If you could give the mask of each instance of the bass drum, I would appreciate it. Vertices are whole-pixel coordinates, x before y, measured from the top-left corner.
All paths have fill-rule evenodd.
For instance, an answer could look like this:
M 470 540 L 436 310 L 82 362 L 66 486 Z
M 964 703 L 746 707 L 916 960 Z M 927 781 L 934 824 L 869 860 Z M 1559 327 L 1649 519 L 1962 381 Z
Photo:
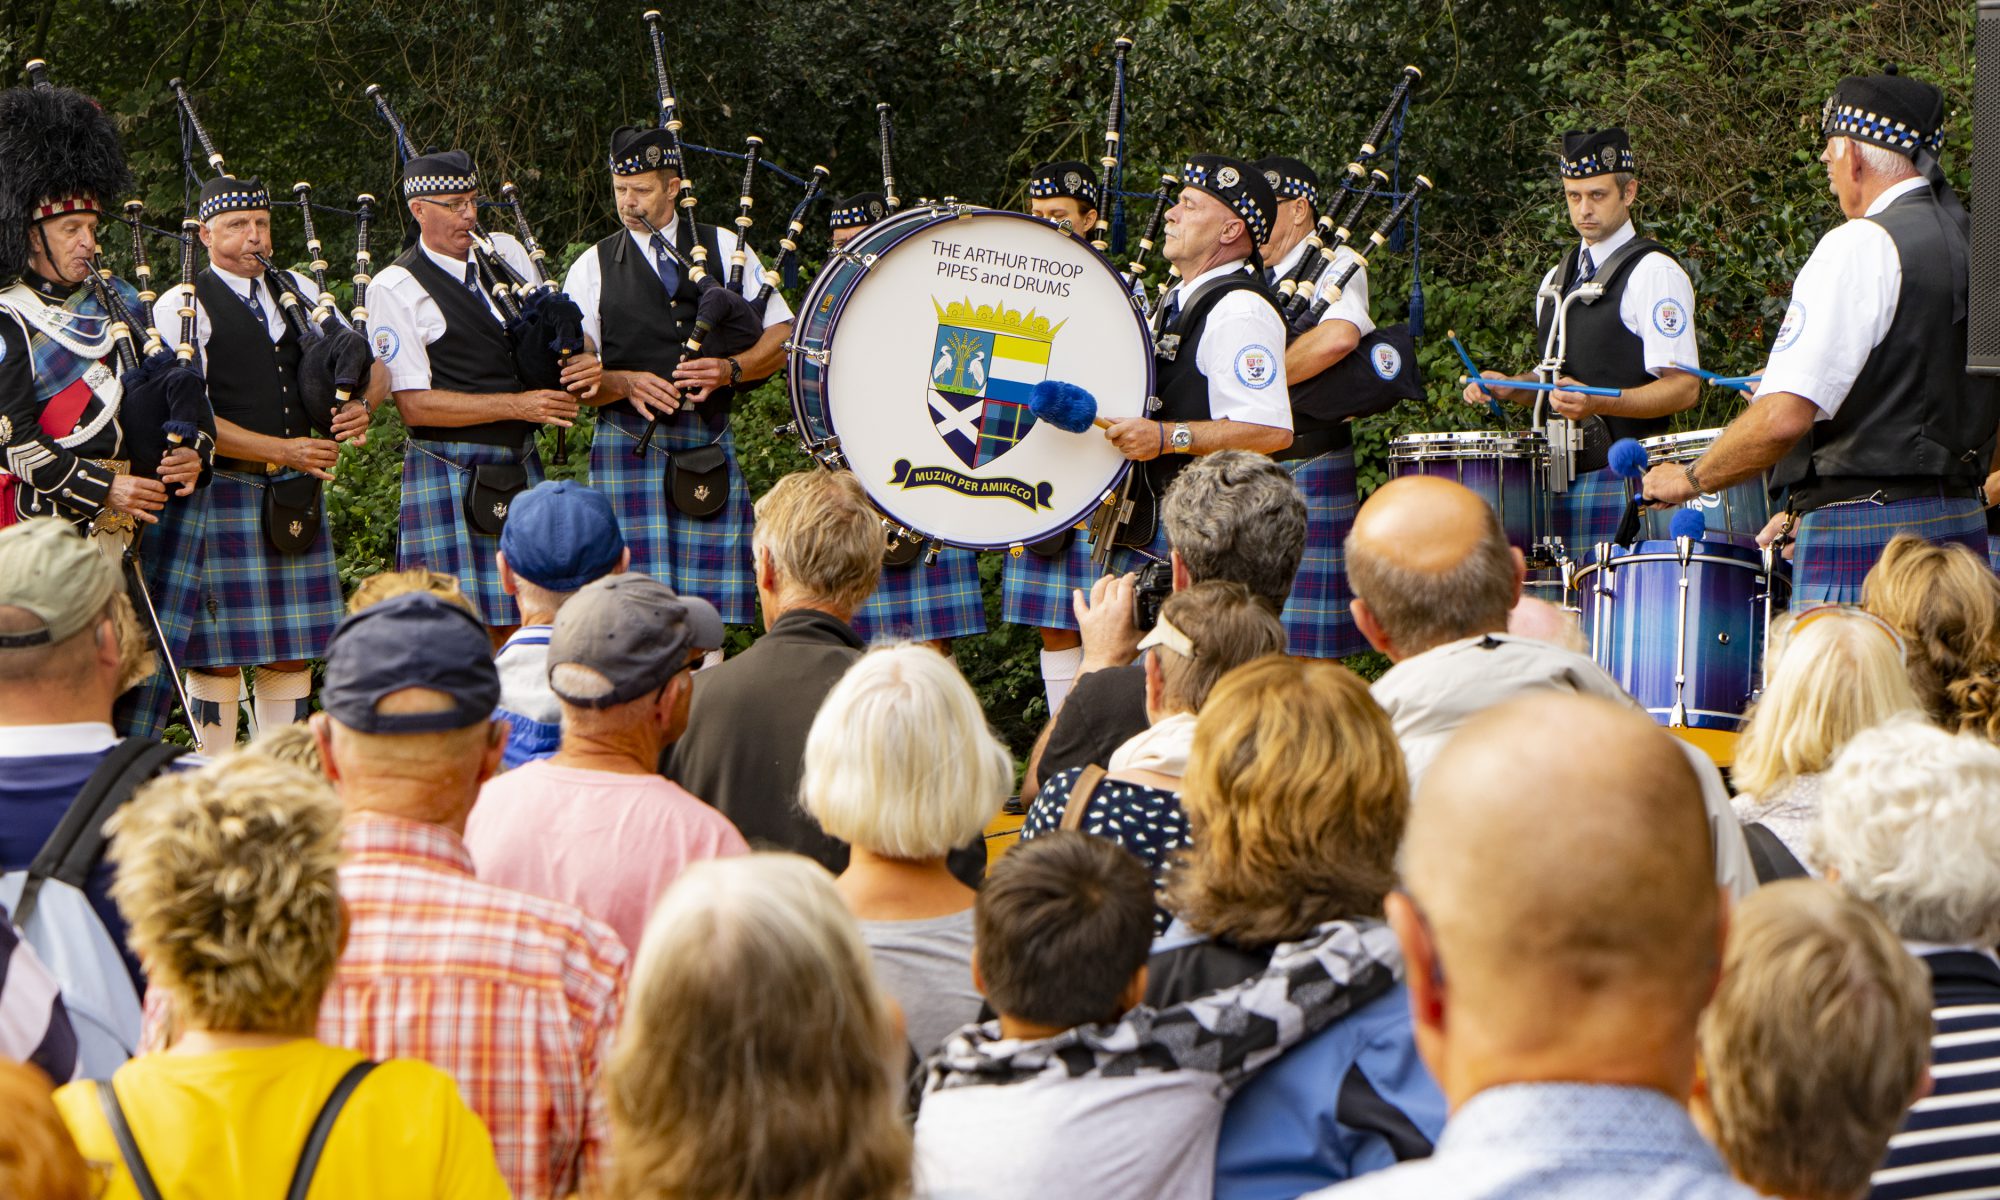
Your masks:
M 1071 434 L 1035 419 L 1028 402 L 1043 379 L 1074 384 L 1093 395 L 1100 418 L 1140 417 L 1153 393 L 1153 351 L 1148 328 L 1109 262 L 1083 241 L 1027 214 L 949 206 L 908 210 L 870 228 L 830 258 L 803 298 L 788 360 L 788 383 L 796 430 L 807 451 L 826 465 L 850 467 L 877 508 L 895 524 L 939 542 L 975 550 L 1008 549 L 1044 540 L 1083 522 L 1118 489 L 1130 465 L 1095 428 Z

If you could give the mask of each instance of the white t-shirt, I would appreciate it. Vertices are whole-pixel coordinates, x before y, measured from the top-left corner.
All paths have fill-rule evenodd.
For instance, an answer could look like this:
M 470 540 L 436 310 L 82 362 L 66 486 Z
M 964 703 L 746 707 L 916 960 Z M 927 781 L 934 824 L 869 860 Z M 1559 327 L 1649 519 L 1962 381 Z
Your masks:
M 403 266 L 393 264 L 374 277 L 369 293 L 369 334 L 377 359 L 388 366 L 392 391 L 427 390 L 432 386 L 427 346 L 444 335 L 447 325 L 441 309 L 413 274 Z M 506 233 L 493 233 L 490 238 L 498 254 L 525 279 L 534 279 L 533 265 L 521 242 Z M 421 250 L 450 278 L 463 279 L 470 261 L 453 259 L 434 250 L 420 241 Z M 480 292 L 495 321 L 502 319 L 489 293 Z
M 1853 219 L 1825 233 L 1796 278 L 1789 307 L 1769 353 L 1755 397 L 1782 392 L 1803 396 L 1818 408 L 1817 420 L 1829 420 L 1837 413 L 1870 355 L 1886 336 L 1895 319 L 1903 269 L 1892 238 L 1882 226 L 1868 219 Z M 1876 215 L 1897 199 L 1929 183 L 1918 176 L 1889 187 L 1868 207 L 1865 216 Z
M 1694 301 L 1691 282 L 1685 270 L 1671 256 L 1661 253 L 1647 253 L 1629 271 L 1620 304 L 1620 319 L 1625 328 L 1642 340 L 1645 370 L 1656 377 L 1663 371 L 1681 365 L 1699 367 L 1698 346 L 1692 317 Z M 1600 269 L 1609 258 L 1637 235 L 1630 220 L 1597 244 L 1583 243 Z M 1561 264 L 1547 271 L 1540 287 L 1547 288 L 1556 278 Z M 1537 291 L 1535 314 L 1539 324 L 1546 301 Z
M 1286 335 L 1284 323 L 1270 302 L 1244 290 L 1224 296 L 1210 309 L 1197 351 L 1196 367 L 1208 382 L 1210 420 L 1232 420 L 1289 430 L 1293 427 L 1284 358 Z M 1239 261 L 1216 267 L 1173 287 L 1161 303 L 1184 302 L 1208 281 L 1246 270 L 1245 262 Z

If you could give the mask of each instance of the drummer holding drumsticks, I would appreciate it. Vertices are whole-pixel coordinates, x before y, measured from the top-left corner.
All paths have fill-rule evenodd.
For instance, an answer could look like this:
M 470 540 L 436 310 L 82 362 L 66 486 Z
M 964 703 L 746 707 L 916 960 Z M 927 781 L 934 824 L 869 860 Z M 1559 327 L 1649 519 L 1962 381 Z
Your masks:
M 1625 129 L 1565 132 L 1559 169 L 1570 220 L 1582 239 L 1543 278 L 1536 298 L 1537 345 L 1548 345 L 1550 329 L 1566 299 L 1587 284 L 1602 285 L 1601 297 L 1583 296 L 1569 306 L 1561 382 L 1619 389 L 1617 396 L 1599 396 L 1559 390 L 1547 394 L 1554 413 L 1576 422 L 1601 417 L 1612 440 L 1666 434 L 1670 416 L 1693 406 L 1699 398 L 1699 380 L 1676 364 L 1699 366 L 1691 281 L 1679 262 L 1660 243 L 1637 235 L 1630 211 L 1637 197 L 1636 163 Z M 1575 559 L 1614 536 L 1628 502 L 1626 482 L 1604 467 L 1601 456 L 1579 464 L 1576 478 L 1558 502 L 1557 530 Z M 1467 403 L 1485 406 L 1488 390 L 1503 400 L 1532 403 L 1535 392 L 1470 382 L 1463 393 Z M 1532 372 L 1507 377 L 1488 371 L 1488 379 L 1533 379 Z
M 1820 159 L 1847 222 L 1822 237 L 1799 275 L 1753 402 L 1697 462 L 1656 467 L 1643 480 L 1645 498 L 1664 505 L 1723 488 L 1777 465 L 1773 483 L 1791 485 L 1786 508 L 1759 540 L 1796 536 L 1792 595 L 1795 602 L 1858 602 L 1866 573 L 1895 534 L 1908 531 L 1937 543 L 1956 542 L 1986 556 L 1985 483 L 1991 466 L 1996 415 L 1990 389 L 1966 376 L 1969 223 L 1938 162 L 1945 109 L 1940 89 L 1904 75 L 1844 77 L 1822 110 Z
M 1145 465 L 1141 481 L 1158 498 L 1191 457 L 1234 448 L 1275 455 L 1294 440 L 1285 361 L 1286 327 L 1262 281 L 1263 264 L 1257 247 L 1271 236 L 1278 198 L 1262 172 L 1243 160 L 1213 154 L 1190 157 L 1181 175 L 1185 187 L 1165 220 L 1164 257 L 1180 271 L 1180 281 L 1167 292 L 1154 316 L 1157 405 L 1148 416 L 1114 420 L 1103 434 L 1126 458 Z M 1164 522 L 1156 522 L 1151 542 L 1143 547 L 1119 546 L 1112 557 L 1115 572 L 1134 570 L 1146 560 L 1166 560 L 1169 550 Z

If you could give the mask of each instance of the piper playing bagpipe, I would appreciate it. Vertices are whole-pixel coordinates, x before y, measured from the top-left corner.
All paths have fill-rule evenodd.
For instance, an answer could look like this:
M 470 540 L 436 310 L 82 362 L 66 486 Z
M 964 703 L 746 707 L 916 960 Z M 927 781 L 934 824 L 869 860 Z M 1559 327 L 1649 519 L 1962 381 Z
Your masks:
M 365 342 L 330 309 L 315 224 L 306 224 L 315 277 L 272 268 L 271 195 L 260 180 L 220 175 L 203 184 L 190 231 L 207 251 L 208 266 L 158 299 L 154 323 L 169 330 L 182 320 L 213 411 L 217 445 L 213 481 L 196 499 L 168 513 L 156 534 L 151 582 L 164 629 L 183 641 L 176 648 L 193 705 L 192 721 L 204 745 L 219 752 L 235 743 L 239 695 L 247 668 L 257 725 L 262 730 L 304 719 L 311 691 L 309 660 L 320 654 L 344 612 L 332 531 L 325 519 L 322 484 L 332 478 L 340 443 L 365 437 L 372 409 L 389 395 L 389 369 L 373 361 Z M 134 732 L 158 737 L 168 715 L 162 695 L 136 713 Z M 310 387 L 344 383 L 352 403 L 309 402 Z M 185 119 L 205 149 L 213 149 L 183 89 L 176 88 Z M 294 191 L 309 204 L 310 189 L 302 183 Z
M 198 446 L 181 445 L 151 463 L 134 464 L 120 417 L 124 391 L 119 372 L 138 361 L 135 332 L 113 309 L 138 310 L 138 294 L 123 280 L 98 276 L 98 226 L 110 203 L 131 184 L 116 129 L 95 101 L 71 89 L 43 84 L 0 92 L 0 283 L 0 443 L 6 455 L 0 475 L 0 525 L 26 517 L 55 515 L 90 527 L 94 534 L 125 541 L 137 523 L 153 524 L 173 494 L 191 493 L 204 465 Z
M 757 609 L 750 543 L 751 505 L 727 421 L 733 398 L 780 367 L 793 316 L 783 297 L 767 285 L 762 263 L 737 232 L 686 220 L 678 210 L 683 164 L 669 130 L 626 126 L 613 132 L 608 163 L 621 228 L 575 259 L 563 284 L 582 311 L 584 330 L 604 362 L 598 388 L 583 401 L 601 409 L 591 456 L 591 483 L 612 500 L 636 569 L 652 574 L 681 591 L 710 599 L 729 623 L 750 624 Z M 685 348 L 704 311 L 730 301 L 703 294 L 730 289 L 710 274 L 725 264 L 740 281 L 742 299 L 760 332 L 747 345 L 726 326 L 699 342 L 700 353 L 690 356 Z M 697 246 L 706 248 L 702 279 L 693 278 Z
M 478 180 L 471 157 L 461 149 L 416 154 L 378 88 L 369 92 L 394 132 L 401 165 L 401 193 L 419 235 L 403 254 L 373 278 L 369 293 L 369 335 L 409 430 L 403 469 L 398 568 L 427 568 L 455 576 L 496 638 L 512 631 L 512 607 L 495 560 L 497 538 L 512 499 L 543 476 L 532 436 L 540 424 L 568 428 L 579 410 L 578 397 L 597 385 L 598 363 L 589 353 L 572 355 L 561 369 L 560 389 L 523 379 L 514 341 L 502 321 L 519 313 L 512 278 L 533 279 L 535 268 L 523 245 L 510 234 L 482 232 L 477 208 Z

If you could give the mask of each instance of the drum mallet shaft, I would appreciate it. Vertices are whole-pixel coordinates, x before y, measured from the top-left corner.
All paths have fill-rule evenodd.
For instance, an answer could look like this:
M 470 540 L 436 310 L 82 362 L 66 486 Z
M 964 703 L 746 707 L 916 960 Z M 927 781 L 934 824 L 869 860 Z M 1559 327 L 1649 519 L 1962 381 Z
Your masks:
M 1685 364 L 1676 363 L 1673 368 L 1695 376 L 1703 382 L 1713 386 L 1750 393 L 1757 382 L 1761 381 L 1761 375 L 1736 377 L 1724 376 Z
M 1564 391 L 1577 394 L 1604 397 L 1616 397 L 1620 395 L 1619 389 L 1576 384 L 1549 383 L 1540 381 L 1508 380 L 1503 384 L 1506 388 L 1542 392 Z M 1474 376 L 1461 376 L 1458 382 L 1462 385 L 1474 382 Z
M 1505 413 L 1495 394 L 1483 381 L 1483 376 L 1456 335 L 1454 330 L 1447 330 L 1447 339 L 1467 370 L 1469 379 L 1480 380 L 1480 390 L 1487 396 L 1489 409 L 1504 428 L 1507 424 Z

